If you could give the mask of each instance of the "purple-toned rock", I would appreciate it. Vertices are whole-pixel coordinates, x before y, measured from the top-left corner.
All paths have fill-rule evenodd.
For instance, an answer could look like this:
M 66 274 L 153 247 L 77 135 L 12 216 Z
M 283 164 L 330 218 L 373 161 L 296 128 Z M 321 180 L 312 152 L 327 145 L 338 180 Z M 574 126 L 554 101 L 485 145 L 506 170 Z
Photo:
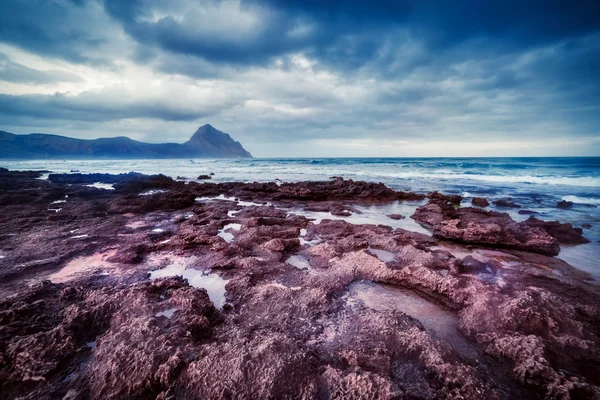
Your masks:
M 397 192 L 397 199 L 401 201 L 418 201 L 422 200 L 426 198 L 426 196 L 427 195 L 413 192 L 404 192 L 401 191 Z
M 360 181 L 346 180 L 339 177 L 336 180 L 323 182 L 310 182 L 284 183 L 277 187 L 277 192 L 272 195 L 273 200 L 290 200 L 292 199 L 301 200 L 324 201 L 333 200 L 376 201 L 386 201 L 397 200 L 399 194 L 381 183 L 373 183 Z
M 197 177 L 197 180 L 208 180 L 212 178 L 210 175 L 202 174 Z
M 403 215 L 399 214 L 388 214 L 387 217 L 394 220 L 401 220 L 405 218 Z
M 518 213 L 520 215 L 532 215 L 537 214 L 539 213 L 531 210 L 519 210 Z
M 560 209 L 568 209 L 572 208 L 574 202 L 562 200 L 557 203 L 556 207 Z
M 491 211 L 487 211 L 471 207 L 456 209 L 444 201 L 436 200 L 432 200 L 427 204 L 417 209 L 411 218 L 432 228 L 436 237 L 465 243 L 509 248 L 537 252 L 544 254 L 556 255 L 560 252 L 559 242 L 542 228 L 530 224 L 515 222 L 508 214 Z
M 121 180 L 113 184 L 116 193 L 138 193 L 152 189 L 166 189 L 183 188 L 183 182 L 178 182 L 164 175 L 153 175 L 151 176 L 144 176 L 130 180 Z
M 192 193 L 184 191 L 170 191 L 166 193 L 157 193 L 153 195 L 142 196 L 130 195 L 123 197 L 118 197 L 109 201 L 108 212 L 120 214 L 131 213 L 149 212 L 161 209 L 170 210 L 177 210 L 190 207 L 194 205 L 196 196 Z
M 483 207 L 488 207 L 490 204 L 486 198 L 477 197 L 473 197 L 471 202 L 474 206 Z
M 445 195 L 438 192 L 431 192 L 427 194 L 427 196 L 430 200 L 434 200 L 441 201 L 453 204 L 460 204 L 463 199 L 463 197 L 459 195 Z
M 341 216 L 345 217 L 353 215 L 352 214 L 352 212 L 348 210 L 343 207 L 332 207 L 330 211 L 331 214 L 337 216 Z
M 514 208 L 520 208 L 521 206 L 507 199 L 500 199 L 492 202 L 495 206 L 499 207 Z
M 524 223 L 533 227 L 537 227 L 543 229 L 560 242 L 566 244 L 580 244 L 589 243 L 589 240 L 582 236 L 583 232 L 581 228 L 572 227 L 574 226 L 569 223 L 561 223 L 557 221 L 542 221 L 532 216 Z
M 0 392 L 3 398 L 121 399 L 230 398 L 376 399 L 385 398 L 453 399 L 600 398 L 600 288 L 587 282 L 592 276 L 555 257 L 537 254 L 555 251 L 552 232 L 573 233 L 572 227 L 532 220 L 528 224 L 515 222 L 506 214 L 474 208 L 457 208 L 448 196 L 436 194 L 412 217 L 433 229 L 435 237 L 383 225 L 350 223 L 339 218 L 313 221 L 292 211 L 307 209 L 361 213 L 353 201 L 397 201 L 400 194 L 374 183 L 342 181 L 281 184 L 271 183 L 169 183 L 168 192 L 138 195 L 135 180 L 116 183 L 133 192 L 103 190 L 41 180 L 0 170 L 0 199 L 13 199 L 0 205 Z M 221 195 L 259 204 L 250 206 L 214 197 Z M 155 279 L 157 274 L 185 275 L 187 280 L 177 277 Z M 227 241 L 222 232 L 234 233 L 234 241 Z M 449 243 L 444 236 L 466 244 Z
M 150 176 L 135 172 L 130 172 L 128 173 L 115 174 L 101 173 L 91 173 L 87 174 L 81 173 L 62 173 L 58 174 L 54 173 L 49 174 L 48 180 L 55 183 L 74 184 L 90 184 L 98 182 L 105 183 L 129 182 L 135 180 L 146 180 Z

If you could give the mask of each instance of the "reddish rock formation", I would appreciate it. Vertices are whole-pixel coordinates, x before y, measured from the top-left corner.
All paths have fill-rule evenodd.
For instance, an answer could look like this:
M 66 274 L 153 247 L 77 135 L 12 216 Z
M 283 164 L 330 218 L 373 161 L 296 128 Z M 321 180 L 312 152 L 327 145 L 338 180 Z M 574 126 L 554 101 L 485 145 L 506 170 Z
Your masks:
M 394 220 L 400 220 L 406 218 L 402 215 L 398 214 L 388 214 L 387 217 Z
M 492 203 L 498 207 L 515 208 L 520 208 L 521 206 L 511 201 L 509 200 L 511 199 L 499 199 L 501 200 L 496 200 L 492 202 Z
M 454 204 L 460 204 L 463 199 L 463 197 L 458 195 L 445 195 L 438 192 L 431 192 L 427 194 L 427 198 L 428 198 L 435 201 L 444 202 Z
M 444 201 L 435 199 L 417 209 L 412 218 L 431 227 L 436 237 L 465 243 L 503 247 L 538 252 L 543 254 L 556 255 L 560 252 L 558 241 L 550 235 L 543 229 L 524 223 L 515 222 L 508 214 L 491 211 L 486 211 L 472 207 L 456 209 Z
M 403 200 L 410 201 L 418 201 L 422 200 L 426 198 L 426 195 L 418 193 L 410 192 L 405 192 L 399 191 L 398 193 L 397 191 L 397 196 L 398 200 L 403 201 Z
M 0 204 L 0 392 L 3 398 L 65 398 L 70 399 L 139 398 L 162 399 L 187 398 L 451 398 L 462 399 L 599 398 L 600 293 L 587 274 L 554 257 L 515 250 L 505 252 L 470 246 L 453 245 L 435 238 L 458 235 L 461 240 L 547 252 L 554 242 L 543 227 L 513 221 L 505 214 L 451 205 L 457 198 L 436 194 L 414 216 L 433 227 L 435 237 L 381 225 L 359 225 L 327 218 L 317 224 L 289 210 L 353 211 L 353 200 L 397 201 L 399 193 L 378 185 L 342 180 L 293 184 L 191 183 L 186 185 L 161 178 L 155 183 L 168 185 L 168 192 L 141 196 L 133 188 L 157 189 L 142 179 L 118 182 L 122 189 L 112 191 L 56 183 L 0 170 L 1 196 L 30 198 L 29 202 Z M 149 280 L 149 271 L 167 267 L 188 277 Z M 222 195 L 260 204 L 254 205 L 196 197 Z M 215 309 L 219 293 L 215 280 L 226 286 L 225 304 Z M 53 201 L 59 200 L 60 211 L 47 211 Z M 373 293 L 358 290 L 356 285 L 374 288 Z
M 143 213 L 158 210 L 177 210 L 190 207 L 194 205 L 196 196 L 192 193 L 185 191 L 176 192 L 172 191 L 166 193 L 158 193 L 151 195 L 140 196 L 136 195 L 130 195 L 113 199 L 108 202 L 108 212 L 117 214 L 134 213 Z
M 490 204 L 487 199 L 478 197 L 473 197 L 471 203 L 476 206 L 482 207 L 486 207 L 490 205 Z
M 542 228 L 561 243 L 568 244 L 578 244 L 589 243 L 590 241 L 582 236 L 584 231 L 580 228 L 575 228 L 571 223 L 561 223 L 557 221 L 542 221 L 532 216 L 524 223 L 530 226 Z
M 331 200 L 352 200 L 356 201 L 365 200 L 386 201 L 398 199 L 398 193 L 391 189 L 380 183 L 356 182 L 350 179 L 348 180 L 338 177 L 335 181 L 319 182 L 314 182 L 284 183 L 278 187 L 278 191 L 271 197 L 275 200 L 291 199 L 320 201 Z

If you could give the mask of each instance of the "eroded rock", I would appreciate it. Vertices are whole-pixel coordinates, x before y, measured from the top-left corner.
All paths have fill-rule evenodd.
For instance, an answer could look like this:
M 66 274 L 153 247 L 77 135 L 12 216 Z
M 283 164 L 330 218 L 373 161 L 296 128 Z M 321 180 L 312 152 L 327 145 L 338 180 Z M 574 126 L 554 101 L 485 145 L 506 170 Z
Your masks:
M 508 214 L 468 207 L 457 209 L 445 201 L 434 199 L 425 205 L 418 208 L 412 218 L 432 228 L 435 236 L 441 238 L 465 243 L 503 247 L 538 252 L 544 254 L 557 255 L 560 250 L 558 241 L 543 229 L 526 223 L 515 222 Z
M 154 184 L 168 192 L 140 194 L 140 190 L 155 190 L 151 179 L 134 178 L 117 182 L 113 191 L 37 180 L 32 176 L 14 174 L 2 180 L 3 196 L 27 196 L 34 200 L 1 205 L 0 266 L 0 391 L 4 398 L 307 398 L 492 398 L 598 398 L 600 299 L 597 287 L 586 282 L 592 277 L 559 259 L 530 252 L 554 253 L 557 232 L 573 234 L 573 227 L 543 222 L 516 223 L 506 214 L 456 206 L 463 198 L 432 193 L 428 203 L 418 209 L 413 218 L 432 227 L 435 237 L 376 224 L 356 225 L 340 219 L 316 221 L 289 212 L 291 208 L 356 213 L 353 201 L 394 201 L 408 195 L 374 184 L 342 180 L 293 184 L 259 183 L 180 183 L 157 177 Z M 384 298 L 376 298 L 377 308 L 352 295 L 350 288 L 362 283 L 403 291 L 449 316 L 451 324 L 433 332 L 416 309 L 387 307 Z M 215 308 L 209 292 L 175 277 L 150 280 L 158 267 L 164 275 L 182 273 L 195 283 L 218 276 L 222 309 Z M 51 201 L 64 200 L 61 211 L 41 215 Z M 231 226 L 232 241 L 218 235 Z M 460 246 L 440 239 L 446 239 L 479 246 Z M 302 269 L 289 260 L 303 260 Z
M 485 207 L 489 206 L 490 204 L 487 199 L 478 197 L 473 197 L 471 202 L 474 206 Z

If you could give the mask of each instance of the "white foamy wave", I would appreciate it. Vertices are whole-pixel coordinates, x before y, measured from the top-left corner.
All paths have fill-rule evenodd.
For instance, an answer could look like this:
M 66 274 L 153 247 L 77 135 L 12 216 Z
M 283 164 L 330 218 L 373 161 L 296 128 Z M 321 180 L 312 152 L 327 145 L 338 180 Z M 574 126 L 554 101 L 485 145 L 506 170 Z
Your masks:
M 115 190 L 115 189 L 112 184 L 103 183 L 99 182 L 95 182 L 97 183 L 83 185 L 87 187 L 92 187 L 107 190 Z
M 467 174 L 445 173 L 409 172 L 396 172 L 384 173 L 362 171 L 354 174 L 361 176 L 386 177 L 405 179 L 415 179 L 419 178 L 432 179 L 444 179 L 462 181 L 474 180 L 477 181 L 484 181 L 498 183 L 524 183 L 548 185 L 559 185 L 585 187 L 600 187 L 600 178 L 590 177 L 558 177 L 554 176 L 506 175 L 477 175 Z M 353 172 L 348 171 L 350 175 Z
M 456 167 L 448 166 L 448 160 L 405 160 L 401 163 L 390 161 L 372 162 L 368 159 L 351 162 L 336 159 L 310 160 L 264 160 L 259 159 L 245 160 L 232 160 L 196 159 L 192 162 L 185 160 L 77 160 L 66 162 L 51 160 L 42 162 L 36 161 L 23 161 L 5 162 L 12 169 L 50 169 L 57 173 L 68 172 L 72 169 L 105 173 L 122 173 L 134 171 L 146 174 L 156 174 L 161 173 L 174 178 L 178 176 L 196 176 L 214 171 L 213 182 L 239 181 L 244 182 L 281 180 L 287 182 L 307 180 L 326 180 L 333 176 L 373 181 L 380 181 L 388 185 L 409 184 L 428 190 L 433 189 L 443 190 L 442 185 L 476 184 L 480 182 L 505 186 L 524 184 L 532 184 L 556 187 L 560 185 L 565 187 L 600 188 L 600 177 L 592 167 L 584 165 L 557 169 L 554 165 L 559 162 L 554 160 L 526 165 L 524 161 L 517 160 L 512 163 L 522 163 L 524 167 L 516 170 L 505 169 L 501 166 L 485 169 L 466 167 L 457 160 Z M 587 171 L 586 176 L 577 175 L 582 168 Z M 567 189 L 561 195 L 569 194 Z
M 588 198 L 580 197 L 572 195 L 562 196 L 562 200 L 568 201 L 573 203 L 582 204 L 589 204 L 600 205 L 600 198 Z

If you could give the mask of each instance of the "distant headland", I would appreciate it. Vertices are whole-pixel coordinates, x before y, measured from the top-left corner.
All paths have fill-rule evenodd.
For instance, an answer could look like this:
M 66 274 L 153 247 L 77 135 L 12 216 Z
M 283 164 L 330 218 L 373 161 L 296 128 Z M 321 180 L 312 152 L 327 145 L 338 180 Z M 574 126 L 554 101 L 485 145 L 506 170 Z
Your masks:
M 66 158 L 70 159 L 97 158 L 133 159 L 140 158 L 251 158 L 252 156 L 240 143 L 231 138 L 229 134 L 220 131 L 209 124 L 205 124 L 198 129 L 189 140 L 184 143 L 147 143 L 134 140 L 127 137 L 103 138 L 88 140 L 72 138 L 58 135 L 37 133 L 22 135 L 0 131 L 0 159 L 47 159 Z

